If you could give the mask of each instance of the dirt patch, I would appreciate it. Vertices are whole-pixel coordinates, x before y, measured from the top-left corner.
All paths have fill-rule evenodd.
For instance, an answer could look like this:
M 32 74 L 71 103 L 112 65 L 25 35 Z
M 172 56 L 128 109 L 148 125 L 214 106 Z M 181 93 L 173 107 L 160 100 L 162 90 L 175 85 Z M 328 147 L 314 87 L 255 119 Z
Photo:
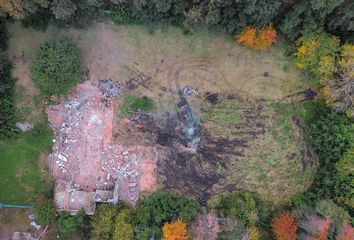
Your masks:
M 13 232 L 16 231 L 30 232 L 35 233 L 35 228 L 30 225 L 30 221 L 28 217 L 29 213 L 30 215 L 30 210 L 22 209 L 7 209 L 3 208 L 5 209 L 0 209 L 0 239 L 11 239 Z

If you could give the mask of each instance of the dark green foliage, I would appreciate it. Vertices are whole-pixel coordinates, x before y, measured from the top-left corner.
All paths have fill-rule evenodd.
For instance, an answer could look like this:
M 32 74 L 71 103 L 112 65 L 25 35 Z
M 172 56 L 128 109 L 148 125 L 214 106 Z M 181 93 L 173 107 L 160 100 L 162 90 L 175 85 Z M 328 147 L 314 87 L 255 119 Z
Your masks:
M 195 219 L 199 211 L 197 203 L 185 197 L 177 195 L 172 193 L 164 192 L 156 192 L 146 198 L 142 201 L 138 215 L 139 225 L 144 228 L 148 227 L 157 227 L 161 228 L 165 222 L 169 222 L 174 220 L 181 219 L 185 222 L 188 223 Z
M 54 42 L 45 42 L 38 48 L 36 57 L 32 63 L 31 66 L 32 79 L 44 95 L 66 95 L 72 87 L 80 81 L 82 75 L 81 54 L 80 50 L 72 40 L 68 38 L 64 38 Z
M 79 27 L 84 26 L 90 23 L 97 16 L 98 12 L 98 8 L 100 4 L 100 0 L 53 0 L 51 7 L 51 10 L 57 20 L 66 24 L 72 24 Z
M 348 186 L 345 183 L 348 180 L 343 180 L 345 185 L 341 185 L 341 175 L 346 179 L 345 174 L 344 175 L 336 170 L 336 164 L 343 156 L 354 144 L 354 124 L 344 115 L 336 113 L 323 103 L 321 102 L 314 102 L 305 104 L 305 110 L 304 120 L 306 132 L 309 136 L 311 145 L 319 158 L 319 161 L 314 182 L 312 186 L 304 195 L 304 200 L 312 203 L 322 199 L 333 199 L 340 202 L 343 196 L 349 197 L 354 195 L 351 193 L 343 192 L 344 189 L 338 188 L 338 185 L 345 188 Z
M 41 225 L 48 225 L 54 221 L 56 213 L 54 207 L 53 200 L 51 199 L 40 199 L 35 205 L 33 210 L 35 218 L 36 223 L 40 224 Z
M 133 112 L 141 111 L 144 112 L 148 112 L 153 110 L 155 106 L 154 107 L 154 103 L 152 99 L 146 96 L 138 97 L 132 95 L 128 95 L 124 97 L 124 104 L 121 108 L 121 112 L 124 116 L 128 116 L 129 115 Z
M 5 55 L 0 53 L 0 139 L 7 138 L 14 136 L 17 131 L 15 127 L 15 107 L 13 103 L 14 99 L 13 98 L 14 84 L 15 84 L 14 80 L 11 76 L 11 64 Z
M 353 147 L 347 151 L 341 159 L 337 162 L 335 166 L 337 171 L 337 181 L 335 189 L 336 193 L 336 200 L 341 203 L 348 207 L 353 214 L 354 212 L 354 147 Z
M 138 10 L 134 5 L 126 3 L 122 3 L 114 7 L 113 8 L 111 12 L 111 17 L 113 21 L 117 24 L 136 24 L 141 23 L 141 11 Z
M 247 26 L 263 27 L 268 24 L 273 20 L 277 13 L 281 5 L 282 1 L 278 0 L 229 0 L 225 1 L 208 1 L 206 13 L 206 23 L 211 26 L 221 26 L 226 28 L 228 32 L 233 33 L 241 30 Z
M 217 203 L 215 207 L 217 213 L 223 217 L 231 218 L 236 219 L 248 226 L 251 225 L 262 224 L 266 222 L 270 214 L 270 210 L 268 205 L 256 194 L 244 191 L 238 191 L 230 194 L 226 196 L 222 196 Z
M 341 4 L 341 0 L 329 0 L 325 1 L 309 0 L 301 0 L 292 7 L 292 8 L 286 15 L 284 21 L 280 26 L 281 31 L 291 40 L 295 40 L 306 32 L 312 32 L 316 30 L 320 29 L 324 27 L 326 22 L 326 18 Z
M 7 47 L 7 40 L 8 36 L 5 20 L 2 18 L 0 18 L 0 52 L 1 54 L 1 50 L 5 50 Z
M 84 226 L 84 222 L 85 218 L 86 215 L 84 210 L 82 208 L 75 216 L 71 216 L 69 212 L 60 212 L 58 216 L 57 220 L 59 231 L 60 233 L 64 235 L 68 235 L 73 233 L 80 228 Z
M 43 8 L 40 8 L 39 10 L 34 13 L 29 15 L 24 19 L 21 22 L 23 26 L 27 28 L 32 27 L 32 28 L 37 30 L 44 31 L 47 29 L 49 23 L 53 17 L 52 13 L 48 10 L 50 9 Z
M 157 227 L 148 228 L 150 227 L 146 227 L 142 229 L 142 231 L 137 234 L 137 240 L 148 240 L 152 238 L 153 237 L 155 239 L 161 239 L 162 236 L 161 229 Z
M 334 10 L 334 11 L 328 18 L 327 24 L 326 26 L 327 30 L 343 39 L 347 40 L 351 40 L 351 42 L 354 42 L 354 23 L 353 25 L 354 19 L 354 1 L 348 0 L 344 1 L 343 1 L 342 5 Z

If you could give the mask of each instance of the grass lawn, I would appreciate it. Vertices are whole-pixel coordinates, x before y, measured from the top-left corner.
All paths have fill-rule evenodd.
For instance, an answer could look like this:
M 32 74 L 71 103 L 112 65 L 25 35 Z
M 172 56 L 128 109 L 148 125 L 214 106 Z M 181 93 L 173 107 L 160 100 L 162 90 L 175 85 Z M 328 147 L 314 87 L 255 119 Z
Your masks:
M 49 184 L 46 179 L 43 179 L 46 174 L 46 168 L 40 164 L 39 158 L 41 153 L 48 153 L 51 148 L 51 144 L 52 134 L 48 129 L 41 134 L 36 134 L 32 131 L 27 133 L 21 134 L 18 139 L 0 143 L 0 171 L 1 175 L 0 188 L 0 202 L 7 203 L 18 203 L 16 204 L 32 203 L 33 199 L 42 194 L 47 189 Z

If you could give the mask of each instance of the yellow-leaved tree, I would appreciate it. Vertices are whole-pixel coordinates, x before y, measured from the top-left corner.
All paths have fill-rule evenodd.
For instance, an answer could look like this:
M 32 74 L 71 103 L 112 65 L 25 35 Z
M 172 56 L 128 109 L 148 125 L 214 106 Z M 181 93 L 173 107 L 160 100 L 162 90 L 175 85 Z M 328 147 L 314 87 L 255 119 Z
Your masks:
M 185 224 L 182 220 L 178 220 L 170 223 L 165 223 L 162 229 L 163 235 L 163 240 L 188 240 L 189 238 L 187 227 L 186 222 Z

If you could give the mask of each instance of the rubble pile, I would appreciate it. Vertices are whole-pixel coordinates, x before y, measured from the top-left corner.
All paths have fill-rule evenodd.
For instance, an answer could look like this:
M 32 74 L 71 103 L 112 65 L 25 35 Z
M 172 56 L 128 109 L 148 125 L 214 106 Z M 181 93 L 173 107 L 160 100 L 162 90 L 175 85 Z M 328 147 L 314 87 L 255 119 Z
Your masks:
M 121 88 L 118 82 L 115 82 L 109 79 L 110 80 L 100 80 L 99 84 L 99 88 L 104 96 L 109 97 L 116 97 L 120 96 L 121 92 Z
M 94 86 L 88 82 L 78 85 L 76 89 L 76 93 L 68 100 L 58 105 L 50 106 L 47 109 L 48 118 L 55 133 L 55 139 L 53 139 L 53 150 L 49 157 L 49 164 L 54 176 L 58 180 L 64 180 L 70 182 L 72 189 L 78 189 L 87 191 L 108 190 L 113 191 L 115 184 L 119 184 L 119 198 L 133 204 L 137 201 L 140 189 L 140 181 L 144 181 L 144 176 L 141 176 L 141 166 L 146 161 L 155 163 L 155 153 L 150 149 L 145 147 L 139 151 L 135 151 L 134 147 L 129 148 L 120 144 L 112 144 L 113 124 L 113 104 L 109 104 L 114 100 L 111 96 L 115 97 L 120 95 L 120 88 L 111 87 L 102 89 L 106 85 L 111 86 L 111 80 L 104 80 L 100 87 Z M 145 156 L 150 156 L 147 161 Z

